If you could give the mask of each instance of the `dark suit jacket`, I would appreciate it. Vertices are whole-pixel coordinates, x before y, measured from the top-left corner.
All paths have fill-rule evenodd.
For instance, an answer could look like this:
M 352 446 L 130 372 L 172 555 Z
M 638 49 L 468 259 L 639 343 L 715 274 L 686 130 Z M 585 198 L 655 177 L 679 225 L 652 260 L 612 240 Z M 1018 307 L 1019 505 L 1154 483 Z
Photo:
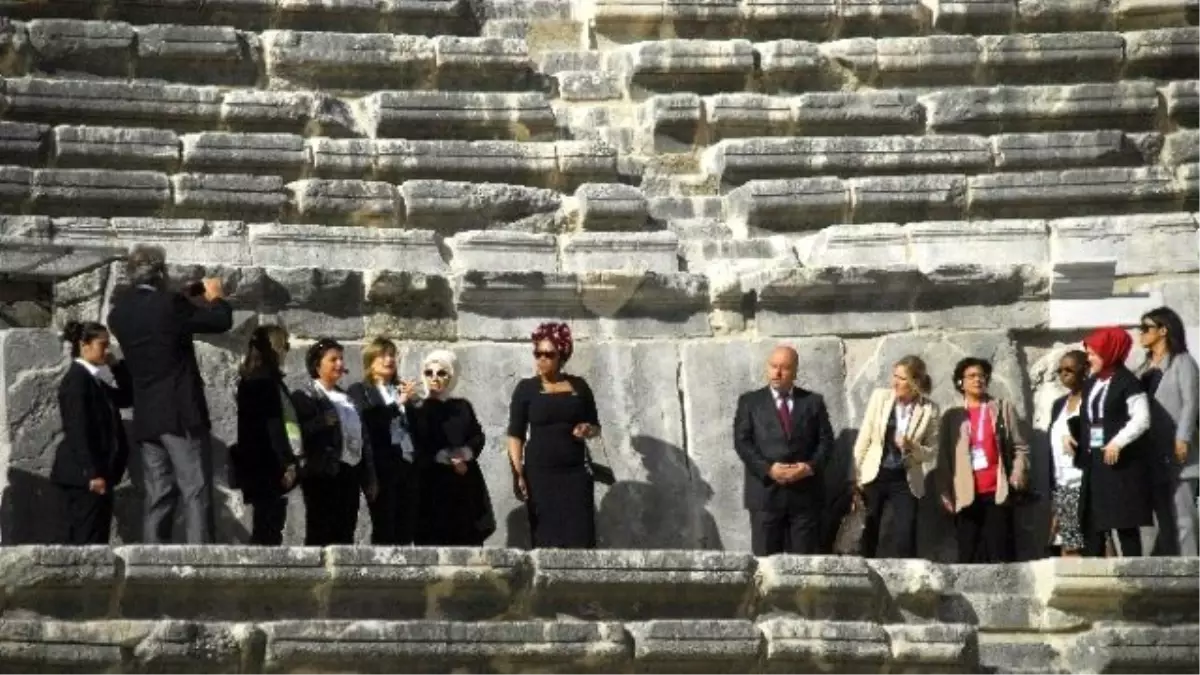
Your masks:
M 792 436 L 786 436 L 769 386 L 743 394 L 739 399 L 734 422 L 734 446 L 745 467 L 744 507 L 753 511 L 783 510 L 791 506 L 804 505 L 819 508 L 823 495 L 821 473 L 833 451 L 835 440 L 827 409 L 822 396 L 798 387 L 792 389 Z M 786 463 L 804 462 L 811 465 L 816 475 L 787 486 L 775 483 L 768 475 L 769 467 L 775 462 Z
M 347 393 L 359 409 L 365 429 L 365 433 L 370 437 L 375 462 L 381 463 L 401 461 L 400 449 L 393 449 L 391 441 L 391 422 L 394 417 L 399 417 L 402 425 L 412 433 L 410 422 L 399 406 L 386 404 L 377 387 L 359 381 L 348 388 Z
M 232 307 L 222 299 L 214 303 L 195 302 L 177 293 L 135 287 L 126 292 L 116 303 L 108 318 L 108 326 L 119 342 L 133 379 L 134 433 L 137 441 L 152 440 L 166 434 L 178 435 L 211 428 L 203 381 L 196 359 L 193 341 L 194 334 L 227 332 L 232 326 Z
M 284 494 L 282 479 L 287 467 L 298 462 L 287 439 L 281 395 L 290 395 L 279 375 L 263 371 L 248 374 L 239 379 L 236 392 L 238 440 L 236 447 L 230 449 L 238 479 L 238 485 L 248 500 L 278 496 Z
M 316 385 L 310 381 L 293 392 L 291 397 L 297 412 L 303 437 L 304 463 L 301 473 L 306 476 L 335 475 L 339 471 L 343 442 L 342 429 L 340 421 L 329 424 L 327 419 L 337 420 L 337 413 L 333 403 L 324 395 L 316 390 Z M 363 442 L 362 459 L 359 465 L 361 482 L 364 488 L 376 481 L 374 454 L 370 433 L 362 419 L 362 410 L 358 408 Z
M 99 380 L 78 362 L 72 362 L 60 383 L 58 398 L 63 425 L 63 438 L 58 447 L 50 475 L 51 481 L 60 485 L 85 488 L 91 480 L 98 477 L 105 477 L 110 494 L 125 472 L 129 449 L 119 409 L 130 407 L 132 402 L 128 371 L 122 362 L 111 369 L 118 386 L 114 388 Z

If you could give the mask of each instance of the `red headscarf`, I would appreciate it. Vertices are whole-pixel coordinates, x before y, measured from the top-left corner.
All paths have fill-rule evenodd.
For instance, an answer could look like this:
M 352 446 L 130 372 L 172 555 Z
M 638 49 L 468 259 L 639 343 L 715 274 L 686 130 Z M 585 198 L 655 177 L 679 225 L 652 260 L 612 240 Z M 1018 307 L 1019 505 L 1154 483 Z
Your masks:
M 1095 330 L 1083 340 L 1083 344 L 1097 354 L 1103 362 L 1103 368 L 1098 372 L 1092 374 L 1098 379 L 1107 380 L 1118 366 L 1123 365 L 1132 348 L 1132 340 L 1126 331 L 1118 327 L 1106 327 Z

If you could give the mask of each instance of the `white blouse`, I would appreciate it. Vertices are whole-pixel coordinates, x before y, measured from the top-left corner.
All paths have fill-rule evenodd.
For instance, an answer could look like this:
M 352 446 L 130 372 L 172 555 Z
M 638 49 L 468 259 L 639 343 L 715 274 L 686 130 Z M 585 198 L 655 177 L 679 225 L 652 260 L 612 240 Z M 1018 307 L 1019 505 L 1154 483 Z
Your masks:
M 315 381 L 316 386 L 325 394 L 333 405 L 338 415 L 342 433 L 343 446 L 340 460 L 350 466 L 357 466 L 362 460 L 363 445 L 361 421 L 357 409 L 346 394 L 335 389 L 331 390 L 325 388 L 319 381 Z
M 1058 416 L 1053 420 L 1048 432 L 1050 439 L 1050 443 L 1055 463 L 1055 477 L 1056 485 L 1061 488 L 1080 487 L 1082 480 L 1082 471 L 1074 466 L 1074 457 L 1065 450 L 1064 438 L 1070 435 L 1068 420 L 1079 417 L 1079 410 L 1069 411 L 1068 406 L 1064 405 Z

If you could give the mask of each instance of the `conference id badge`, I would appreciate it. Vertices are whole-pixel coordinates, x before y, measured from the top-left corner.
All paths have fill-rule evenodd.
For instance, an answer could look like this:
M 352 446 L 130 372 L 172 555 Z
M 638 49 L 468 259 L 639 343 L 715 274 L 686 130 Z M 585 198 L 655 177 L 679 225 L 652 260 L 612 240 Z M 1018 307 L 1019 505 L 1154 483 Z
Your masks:
M 975 471 L 981 471 L 987 469 L 989 465 L 986 453 L 983 448 L 978 446 L 971 448 L 972 469 Z
M 1102 425 L 1096 424 L 1090 425 L 1089 434 L 1089 447 L 1094 450 L 1098 450 L 1104 448 L 1104 431 Z

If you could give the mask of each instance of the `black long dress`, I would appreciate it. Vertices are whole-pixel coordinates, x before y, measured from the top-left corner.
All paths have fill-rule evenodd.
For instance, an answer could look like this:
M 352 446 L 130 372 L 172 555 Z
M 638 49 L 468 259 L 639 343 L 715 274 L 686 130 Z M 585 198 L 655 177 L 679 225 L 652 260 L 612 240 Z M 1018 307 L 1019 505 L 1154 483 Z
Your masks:
M 594 489 L 592 476 L 589 470 L 585 443 L 571 434 L 575 426 L 584 422 L 599 426 L 594 396 L 585 380 L 575 376 L 566 376 L 574 392 L 544 392 L 538 377 L 521 380 L 514 390 L 510 410 L 508 436 L 526 440 L 524 454 L 524 474 L 529 494 L 527 505 L 532 545 L 536 548 L 590 549 L 596 546 Z
M 472 406 L 467 400 L 459 398 L 442 400 L 430 398 L 405 407 L 411 421 L 419 484 L 415 544 L 423 546 L 480 546 L 495 530 L 495 520 L 486 483 L 477 460 L 484 446 L 485 438 Z M 464 475 L 458 475 L 450 465 L 438 463 L 434 459 L 440 450 L 468 447 L 475 455 Z

